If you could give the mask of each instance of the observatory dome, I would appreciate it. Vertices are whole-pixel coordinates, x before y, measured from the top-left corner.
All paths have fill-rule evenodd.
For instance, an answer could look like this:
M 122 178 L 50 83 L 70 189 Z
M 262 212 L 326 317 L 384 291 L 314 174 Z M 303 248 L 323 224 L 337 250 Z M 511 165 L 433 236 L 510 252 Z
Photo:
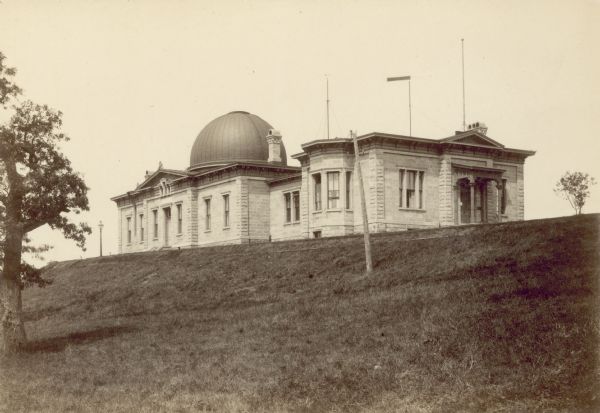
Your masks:
M 267 137 L 272 126 L 260 117 L 244 111 L 233 111 L 217 118 L 208 123 L 199 133 L 192 147 L 190 157 L 190 169 L 210 165 L 235 162 L 264 163 L 268 161 L 269 152 L 268 148 Z M 281 145 L 281 165 L 287 165 L 286 151 L 282 142 Z

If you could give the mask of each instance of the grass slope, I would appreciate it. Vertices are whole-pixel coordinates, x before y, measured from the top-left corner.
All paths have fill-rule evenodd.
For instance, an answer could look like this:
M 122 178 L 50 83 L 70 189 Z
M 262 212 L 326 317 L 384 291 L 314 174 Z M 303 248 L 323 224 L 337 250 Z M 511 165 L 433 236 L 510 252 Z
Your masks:
M 0 360 L 0 410 L 5 411 L 146 411 L 226 411 L 331 412 L 564 411 L 594 411 L 598 410 L 599 267 L 599 215 L 388 234 L 373 237 L 375 272 L 371 277 L 363 277 L 363 237 L 355 237 L 133 254 L 51 264 L 44 273 L 55 282 L 44 289 L 30 288 L 23 295 L 30 344 L 23 354 Z

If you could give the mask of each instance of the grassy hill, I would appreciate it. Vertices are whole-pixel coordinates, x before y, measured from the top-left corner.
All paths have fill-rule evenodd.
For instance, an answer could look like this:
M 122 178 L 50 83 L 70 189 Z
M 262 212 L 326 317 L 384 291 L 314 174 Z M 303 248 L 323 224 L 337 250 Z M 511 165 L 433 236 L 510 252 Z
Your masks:
M 57 263 L 47 267 L 44 275 L 54 281 L 50 287 L 26 289 L 23 297 L 30 344 L 22 355 L 0 360 L 0 411 L 131 411 L 331 412 L 566 411 L 599 411 L 599 274 L 599 215 L 577 217 L 377 235 L 373 240 L 375 271 L 371 277 L 364 277 L 362 236 L 290 242 L 142 253 Z

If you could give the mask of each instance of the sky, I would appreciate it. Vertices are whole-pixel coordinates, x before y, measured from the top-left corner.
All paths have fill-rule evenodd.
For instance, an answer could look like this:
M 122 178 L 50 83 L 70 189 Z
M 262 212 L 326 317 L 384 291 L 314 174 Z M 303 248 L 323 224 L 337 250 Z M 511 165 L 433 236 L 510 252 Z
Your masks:
M 466 122 L 486 122 L 489 136 L 508 147 L 538 151 L 525 165 L 525 217 L 529 219 L 571 215 L 571 206 L 553 192 L 555 183 L 566 170 L 587 172 L 600 181 L 600 46 L 600 0 L 432 1 L 323 0 L 319 1 L 116 1 L 0 0 L 0 50 L 7 56 L 7 64 L 17 68 L 16 81 L 24 91 L 23 97 L 63 111 L 63 130 L 72 139 L 61 148 L 89 186 L 90 211 L 77 217 L 94 227 L 84 252 L 45 226 L 31 233 L 33 241 L 55 246 L 45 256 L 48 261 L 97 256 L 99 252 L 98 222 L 102 220 L 104 254 L 117 254 L 117 207 L 109 198 L 132 189 L 142 181 L 146 170 L 155 170 L 160 160 L 166 168 L 187 169 L 190 150 L 197 134 L 210 120 L 234 110 L 245 110 L 261 117 L 281 131 L 288 154 L 300 152 L 301 143 L 326 137 L 326 75 L 329 79 L 331 136 L 346 137 L 351 129 L 361 134 L 376 131 L 408 135 L 408 83 L 386 81 L 386 77 L 411 75 L 412 136 L 439 139 L 462 129 L 461 38 L 464 38 Z M 600 185 L 596 185 L 583 212 L 600 212 Z

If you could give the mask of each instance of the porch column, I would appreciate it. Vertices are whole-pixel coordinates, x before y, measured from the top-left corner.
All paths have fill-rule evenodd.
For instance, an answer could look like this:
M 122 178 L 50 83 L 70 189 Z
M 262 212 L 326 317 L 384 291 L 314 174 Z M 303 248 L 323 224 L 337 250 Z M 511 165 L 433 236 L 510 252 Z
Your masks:
M 496 209 L 497 223 L 501 222 L 501 212 L 500 214 L 501 208 L 501 188 L 502 186 L 500 182 L 496 181 Z
M 453 193 L 455 194 L 456 200 L 456 212 L 458 226 L 462 223 L 461 220 L 461 210 L 460 189 L 460 185 L 457 180 L 457 185 L 453 187 Z
M 469 183 L 470 191 L 470 222 L 472 225 L 475 221 L 475 183 L 474 181 Z

